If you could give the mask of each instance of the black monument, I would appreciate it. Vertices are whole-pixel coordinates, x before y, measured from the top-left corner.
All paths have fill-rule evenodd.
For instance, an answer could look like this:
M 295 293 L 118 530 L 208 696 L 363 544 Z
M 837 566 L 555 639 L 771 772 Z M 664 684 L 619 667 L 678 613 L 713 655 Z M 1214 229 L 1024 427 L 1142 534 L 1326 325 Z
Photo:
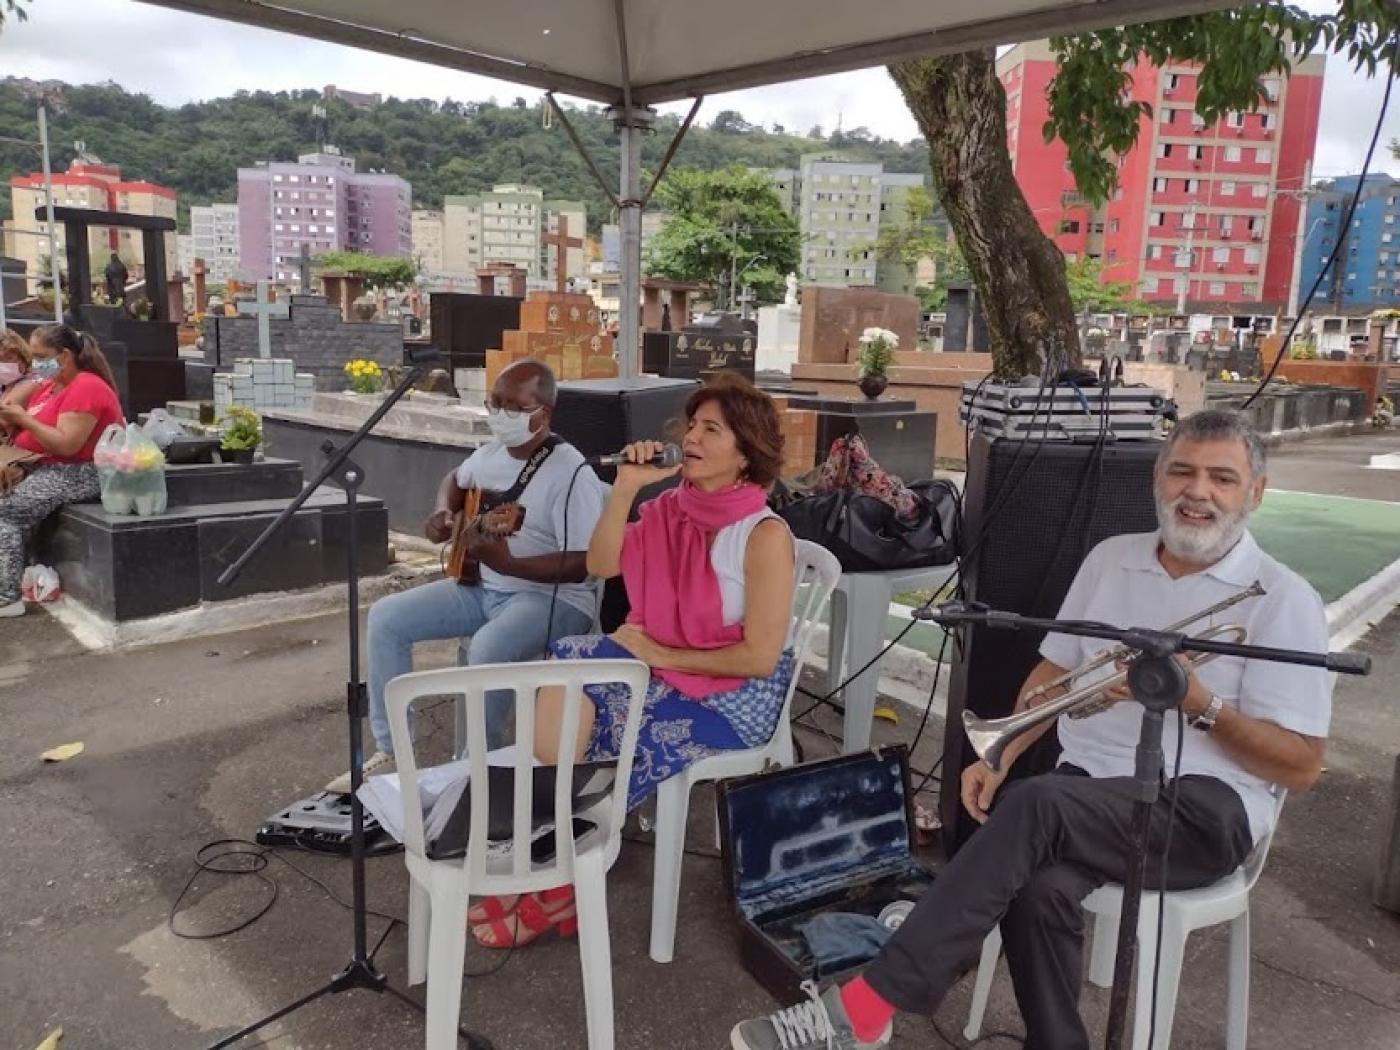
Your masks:
M 522 299 L 511 296 L 462 293 L 432 292 L 430 296 L 430 323 L 432 344 L 449 364 L 448 368 L 485 368 L 485 350 L 503 348 L 503 332 L 519 329 Z
M 643 343 L 643 371 L 674 379 L 704 379 L 711 373 L 722 370 L 737 372 L 752 381 L 755 375 L 755 353 L 757 338 L 753 322 L 746 322 L 731 314 L 698 318 L 681 331 L 645 332 Z
M 55 207 L 54 219 L 64 225 L 68 274 L 69 309 L 75 326 L 96 337 L 112 367 L 124 413 L 131 419 L 173 400 L 186 399 L 185 364 L 178 352 L 178 326 L 170 317 L 164 237 L 177 229 L 174 219 L 70 207 Z M 153 310 L 149 321 L 136 321 L 121 307 L 94 306 L 91 299 L 93 281 L 89 253 L 89 232 L 92 226 L 141 230 L 145 273 L 145 296 Z M 47 209 L 36 209 L 36 219 L 44 220 Z

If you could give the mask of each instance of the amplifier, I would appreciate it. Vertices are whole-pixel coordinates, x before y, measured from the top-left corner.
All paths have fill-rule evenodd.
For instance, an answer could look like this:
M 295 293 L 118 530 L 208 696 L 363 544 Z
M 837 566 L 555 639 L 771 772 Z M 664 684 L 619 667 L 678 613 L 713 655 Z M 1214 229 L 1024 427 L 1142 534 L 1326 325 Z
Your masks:
M 552 428 L 577 448 L 585 457 L 616 452 L 628 443 L 642 439 L 664 440 L 683 417 L 685 402 L 698 385 L 694 380 L 678 380 L 650 377 L 562 381 L 558 385 Z M 616 469 L 607 468 L 597 471 L 604 481 L 612 482 Z
M 1121 442 L 1102 445 L 993 438 L 978 432 L 971 439 L 964 502 L 962 579 L 967 597 L 999 610 L 1040 617 L 1055 616 L 1084 557 L 1097 543 L 1116 534 L 1152 531 L 1157 527 L 1152 482 L 1159 441 Z M 961 728 L 963 709 L 988 719 L 1010 714 L 1023 681 L 1039 659 L 1038 650 L 1043 634 L 974 627 L 963 630 L 964 644 L 956 651 L 949 692 L 940 805 L 946 851 L 950 856 L 977 826 L 959 803 L 961 772 L 976 758 Z M 1052 769 L 1059 752 L 1057 736 L 1050 731 L 1013 766 L 1013 778 Z
M 1163 392 L 1146 386 L 1082 387 L 1066 384 L 1053 387 L 1021 386 L 993 383 L 965 382 L 961 391 L 959 420 L 993 436 L 1055 440 L 1096 440 L 1103 429 L 1108 439 L 1151 439 L 1159 437 L 1161 421 L 1173 406 Z

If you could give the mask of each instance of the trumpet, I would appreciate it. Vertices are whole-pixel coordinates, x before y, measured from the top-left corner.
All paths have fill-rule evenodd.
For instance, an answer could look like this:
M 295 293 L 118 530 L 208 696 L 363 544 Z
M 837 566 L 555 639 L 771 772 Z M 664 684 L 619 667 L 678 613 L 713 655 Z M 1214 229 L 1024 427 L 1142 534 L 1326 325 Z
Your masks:
M 1044 684 L 1027 695 L 1027 710 L 999 719 L 983 719 L 964 709 L 962 716 L 964 728 L 970 744 L 981 760 L 994 771 L 1000 771 L 1007 744 L 1022 734 L 1067 713 L 1072 717 L 1086 717 L 1102 710 L 1114 702 L 1105 697 L 1105 692 L 1126 683 L 1128 671 L 1123 670 L 1107 678 L 1074 689 L 1059 698 L 1038 703 L 1051 690 L 1068 687 L 1076 680 L 1095 670 L 1128 657 L 1133 650 L 1123 644 L 1104 650 L 1083 665 Z M 1252 586 L 1163 630 L 1175 632 L 1233 606 L 1246 599 L 1264 594 L 1264 588 L 1257 580 Z M 1200 634 L 1201 638 L 1213 640 L 1227 636 L 1234 644 L 1243 644 L 1247 638 L 1247 630 L 1237 623 L 1209 628 Z M 1193 670 L 1213 660 L 1218 654 L 1196 653 L 1187 662 Z
M 1101 668 L 1131 655 L 1131 649 L 1121 644 L 1104 649 L 1081 666 L 1039 686 L 1026 696 L 1027 707 L 1036 706 L 1051 692 L 1062 688 L 1069 689 L 1076 680 Z M 1267 592 L 1257 579 L 1253 584 L 1209 607 L 1162 628 L 1166 632 L 1184 631 L 1192 625 L 1209 618 L 1253 597 L 1262 596 Z M 1085 701 L 1067 712 L 1071 718 L 1080 719 L 1092 716 L 1112 705 L 1113 701 L 1089 695 Z M 1110 687 L 1099 682 L 1099 692 Z

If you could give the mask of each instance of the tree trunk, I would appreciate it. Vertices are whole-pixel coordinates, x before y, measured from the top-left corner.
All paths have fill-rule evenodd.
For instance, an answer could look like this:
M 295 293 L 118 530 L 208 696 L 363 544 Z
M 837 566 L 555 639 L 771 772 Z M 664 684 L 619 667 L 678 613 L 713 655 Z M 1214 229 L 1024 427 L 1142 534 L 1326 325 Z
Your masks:
M 1042 345 L 1073 365 L 1080 361 L 1078 329 L 1060 250 L 1041 230 L 1014 176 L 1007 144 L 1005 93 L 996 74 L 994 51 L 986 50 L 899 63 L 889 68 L 929 144 L 934 185 L 978 291 L 991 336 L 994 370 L 1000 378 L 1017 378 L 1042 371 Z

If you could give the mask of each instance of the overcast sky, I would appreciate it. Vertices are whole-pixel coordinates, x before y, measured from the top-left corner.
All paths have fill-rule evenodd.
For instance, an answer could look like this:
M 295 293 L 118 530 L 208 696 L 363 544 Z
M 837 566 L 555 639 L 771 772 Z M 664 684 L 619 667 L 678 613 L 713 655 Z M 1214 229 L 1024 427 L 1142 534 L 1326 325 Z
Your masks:
M 348 89 L 402 97 L 467 100 L 537 98 L 539 93 L 515 85 L 404 60 L 149 6 L 132 0 L 33 0 L 28 23 L 10 23 L 0 38 L 0 74 L 79 83 L 111 81 L 170 105 L 232 94 L 236 90 L 319 88 L 332 83 Z M 750 122 L 802 131 L 819 124 L 829 132 L 839 119 L 846 128 L 864 125 L 880 136 L 906 140 L 918 137 L 915 123 L 884 70 L 875 69 L 708 97 L 698 119 L 705 123 L 723 108 L 738 109 Z M 1321 177 L 1359 170 L 1381 100 L 1383 82 L 1353 74 L 1334 58 L 1329 63 L 1314 170 Z M 1400 175 L 1400 163 L 1383 146 L 1400 135 L 1400 96 L 1398 92 L 1389 110 L 1375 167 Z M 1300 0 L 1310 10 L 1329 9 L 1329 0 Z M 684 113 L 683 105 L 662 107 Z

